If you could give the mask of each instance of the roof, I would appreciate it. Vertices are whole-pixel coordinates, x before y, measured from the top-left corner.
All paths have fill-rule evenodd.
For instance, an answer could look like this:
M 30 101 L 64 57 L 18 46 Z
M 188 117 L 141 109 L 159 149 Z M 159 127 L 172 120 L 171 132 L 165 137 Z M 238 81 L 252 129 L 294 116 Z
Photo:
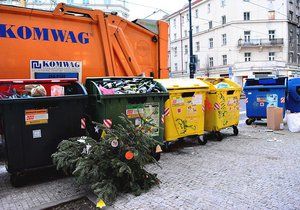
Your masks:
M 179 13 L 183 11 L 189 7 L 188 3 L 187 5 L 186 5 L 182 8 L 181 9 L 176 11 L 177 12 L 174 12 L 163 19 L 167 19 L 177 13 Z M 196 0 L 192 2 L 192 6 L 193 6 L 205 0 Z

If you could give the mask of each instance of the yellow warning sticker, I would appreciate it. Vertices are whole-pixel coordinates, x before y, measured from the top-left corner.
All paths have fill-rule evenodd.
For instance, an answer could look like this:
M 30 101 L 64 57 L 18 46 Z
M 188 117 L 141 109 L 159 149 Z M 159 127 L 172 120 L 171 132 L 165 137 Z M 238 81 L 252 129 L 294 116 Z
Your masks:
M 48 110 L 46 109 L 35 109 L 31 110 L 25 110 L 25 121 L 26 125 L 32 125 L 43 124 L 47 124 L 48 122 L 49 117 L 48 114 Z

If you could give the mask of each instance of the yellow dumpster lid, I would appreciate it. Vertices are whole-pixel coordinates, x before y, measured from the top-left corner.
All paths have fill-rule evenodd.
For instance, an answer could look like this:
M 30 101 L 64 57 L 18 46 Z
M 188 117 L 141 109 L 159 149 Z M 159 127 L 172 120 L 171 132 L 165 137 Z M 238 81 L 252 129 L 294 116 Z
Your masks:
M 155 81 L 159 82 L 161 84 L 167 89 L 205 89 L 209 90 L 209 85 L 202 81 L 197 79 L 189 79 L 179 78 L 173 79 L 156 79 Z
M 197 77 L 197 79 L 204 82 L 209 85 L 211 91 L 212 90 L 216 90 L 218 89 L 214 86 L 220 83 L 226 83 L 231 87 L 227 88 L 220 88 L 223 89 L 229 89 L 242 90 L 241 86 L 238 84 L 234 82 L 228 78 L 216 77 Z

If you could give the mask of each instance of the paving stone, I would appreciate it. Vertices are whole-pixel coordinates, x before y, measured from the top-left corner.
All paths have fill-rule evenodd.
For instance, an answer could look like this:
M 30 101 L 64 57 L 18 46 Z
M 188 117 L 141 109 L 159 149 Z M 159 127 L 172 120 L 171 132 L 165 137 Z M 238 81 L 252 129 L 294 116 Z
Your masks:
M 300 145 L 299 134 L 293 134 L 283 130 L 280 135 L 269 131 L 263 126 L 241 126 L 239 137 L 230 136 L 230 129 L 224 131 L 227 137 L 221 142 L 209 141 L 206 146 L 181 147 L 170 153 L 162 154 L 160 163 L 163 168 L 153 165 L 146 166 L 148 170 L 157 173 L 162 183 L 160 187 L 156 187 L 138 197 L 128 194 L 119 196 L 113 207 L 119 210 L 126 209 L 154 209 L 158 210 L 179 209 L 294 209 L 300 208 L 300 169 L 299 165 L 300 159 Z M 0 164 L 0 209 L 29 209 L 52 202 L 56 202 L 67 198 L 85 193 L 85 189 L 77 186 L 72 178 L 65 178 L 18 188 L 12 187 L 9 182 L 9 176 L 4 166 Z

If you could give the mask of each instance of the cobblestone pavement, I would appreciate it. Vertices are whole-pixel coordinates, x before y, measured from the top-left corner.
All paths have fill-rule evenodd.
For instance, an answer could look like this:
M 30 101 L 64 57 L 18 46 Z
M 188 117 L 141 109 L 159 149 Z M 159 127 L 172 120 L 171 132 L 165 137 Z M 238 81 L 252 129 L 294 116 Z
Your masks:
M 113 207 L 117 209 L 241 209 L 300 209 L 300 135 L 287 132 L 289 131 L 269 132 L 264 126 L 251 127 L 241 126 L 239 137 L 228 136 L 221 142 L 211 141 L 205 146 L 198 146 L 179 148 L 170 153 L 162 154 L 160 163 L 162 168 L 152 165 L 147 168 L 152 171 L 156 172 L 162 183 L 159 187 L 155 187 L 149 192 L 137 197 L 130 195 L 123 195 L 118 198 Z M 0 209 L 23 209 L 37 207 L 50 201 L 54 201 L 85 192 L 74 184 L 71 178 L 61 179 L 19 188 L 12 188 L 9 183 L 9 178 L 4 168 L 0 166 Z M 232 133 L 231 129 L 224 133 Z
M 5 166 L 0 166 L 0 209 L 3 210 L 9 209 L 13 210 L 20 209 L 33 209 L 35 208 L 39 209 L 43 205 L 49 203 L 55 203 L 71 197 L 85 193 L 85 190 L 79 187 L 74 183 L 73 178 L 61 178 L 57 180 L 49 180 L 41 183 L 32 183 L 29 185 L 23 187 L 17 188 L 12 187 L 9 181 L 9 175 L 6 171 Z

